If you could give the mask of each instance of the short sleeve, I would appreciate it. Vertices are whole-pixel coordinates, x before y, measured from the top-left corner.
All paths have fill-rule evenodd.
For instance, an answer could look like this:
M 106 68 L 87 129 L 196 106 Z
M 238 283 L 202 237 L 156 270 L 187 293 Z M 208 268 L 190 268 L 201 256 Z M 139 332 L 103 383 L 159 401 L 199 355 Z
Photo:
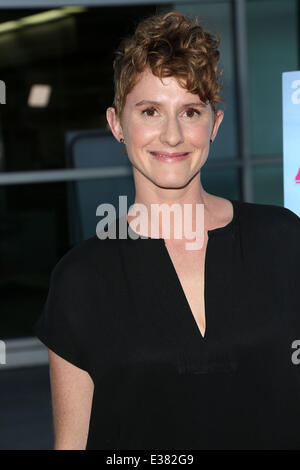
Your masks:
M 86 361 L 83 354 L 82 339 L 80 336 L 80 323 L 83 317 L 84 296 L 85 294 L 82 288 L 82 274 L 77 265 L 69 261 L 70 256 L 64 256 L 56 265 L 52 271 L 50 279 L 50 283 L 47 297 L 41 314 L 34 326 L 34 332 L 43 344 L 60 356 L 74 365 L 82 369 L 87 370 Z

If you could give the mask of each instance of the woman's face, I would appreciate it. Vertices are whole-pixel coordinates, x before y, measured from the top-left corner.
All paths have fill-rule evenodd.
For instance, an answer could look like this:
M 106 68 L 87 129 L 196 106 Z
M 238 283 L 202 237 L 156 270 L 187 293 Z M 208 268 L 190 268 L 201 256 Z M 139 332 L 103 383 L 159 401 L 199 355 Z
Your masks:
M 211 105 L 202 103 L 198 95 L 190 93 L 179 85 L 174 77 L 166 77 L 161 80 L 152 74 L 151 69 L 147 69 L 141 74 L 140 79 L 131 92 L 127 95 L 121 122 L 116 119 L 114 108 L 107 108 L 107 119 L 113 133 L 117 139 L 124 138 L 128 155 L 133 167 L 156 185 L 166 188 L 179 188 L 186 185 L 199 171 L 204 164 L 208 156 L 210 144 L 210 139 L 214 140 L 219 126 L 223 118 L 223 111 L 219 110 L 214 123 Z M 184 153 L 188 152 L 188 157 L 180 160 L 171 157 L 163 159 L 155 158 L 151 152 Z

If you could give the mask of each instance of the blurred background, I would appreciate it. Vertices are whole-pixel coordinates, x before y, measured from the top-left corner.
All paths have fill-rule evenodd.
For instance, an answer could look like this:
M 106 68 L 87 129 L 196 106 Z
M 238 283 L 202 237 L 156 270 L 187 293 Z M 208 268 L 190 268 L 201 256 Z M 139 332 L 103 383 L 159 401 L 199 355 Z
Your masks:
M 128 195 L 127 207 L 134 202 L 133 178 L 125 148 L 113 138 L 106 121 L 106 110 L 113 102 L 113 53 L 122 37 L 132 32 L 140 19 L 153 13 L 174 10 L 197 17 L 204 29 L 219 31 L 222 39 L 220 65 L 224 70 L 222 95 L 227 102 L 219 105 L 225 115 L 207 162 L 201 172 L 201 182 L 206 191 L 222 197 L 257 203 L 283 205 L 282 110 L 282 72 L 299 70 L 299 40 L 300 0 L 199 0 L 189 1 L 97 0 L 89 1 L 15 0 L 0 1 L 0 78 L 6 85 L 6 95 L 0 107 L 0 338 L 7 362 L 0 364 L 0 449 L 53 449 L 53 432 L 47 349 L 34 337 L 33 326 L 41 312 L 47 295 L 50 272 L 58 261 L 71 247 L 94 234 L 97 222 L 96 207 L 103 202 L 111 202 L 118 208 L 118 194 Z

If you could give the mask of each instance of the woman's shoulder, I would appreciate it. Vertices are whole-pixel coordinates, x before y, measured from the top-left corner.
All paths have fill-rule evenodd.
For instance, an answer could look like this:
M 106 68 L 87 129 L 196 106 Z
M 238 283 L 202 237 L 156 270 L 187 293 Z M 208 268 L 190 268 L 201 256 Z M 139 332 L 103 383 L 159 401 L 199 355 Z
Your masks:
M 285 207 L 277 205 L 255 203 L 243 202 L 239 202 L 240 208 L 240 217 L 242 222 L 249 225 L 256 226 L 258 230 L 265 231 L 280 231 L 282 234 L 287 233 L 294 232 L 299 234 L 300 228 L 300 219 L 298 215 L 289 209 Z
M 51 277 L 57 279 L 66 279 L 75 285 L 84 283 L 85 284 L 90 282 L 92 278 L 98 277 L 102 275 L 115 263 L 118 250 L 116 250 L 116 245 L 110 242 L 115 242 L 118 240 L 102 239 L 95 235 L 94 235 L 73 246 L 57 261 L 52 270 Z

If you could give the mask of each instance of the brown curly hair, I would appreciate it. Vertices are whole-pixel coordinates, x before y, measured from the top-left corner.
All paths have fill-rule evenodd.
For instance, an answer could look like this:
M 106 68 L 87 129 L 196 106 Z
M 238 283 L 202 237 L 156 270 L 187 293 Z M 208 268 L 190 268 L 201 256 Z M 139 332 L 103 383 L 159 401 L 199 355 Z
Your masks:
M 133 35 L 122 39 L 115 53 L 115 58 L 113 63 L 114 75 L 114 97 L 113 106 L 119 119 L 121 119 L 127 95 L 137 83 L 139 74 L 149 67 L 154 75 L 160 78 L 174 76 L 179 84 L 190 92 L 198 95 L 203 102 L 211 104 L 214 116 L 216 117 L 217 101 L 226 101 L 217 94 L 223 89 L 219 82 L 219 78 L 223 73 L 223 69 L 219 72 L 217 67 L 220 54 L 218 48 L 221 41 L 220 35 L 216 32 L 212 34 L 203 30 L 198 23 L 198 17 L 192 19 L 175 11 L 165 13 L 155 14 L 144 19 L 139 22 Z

